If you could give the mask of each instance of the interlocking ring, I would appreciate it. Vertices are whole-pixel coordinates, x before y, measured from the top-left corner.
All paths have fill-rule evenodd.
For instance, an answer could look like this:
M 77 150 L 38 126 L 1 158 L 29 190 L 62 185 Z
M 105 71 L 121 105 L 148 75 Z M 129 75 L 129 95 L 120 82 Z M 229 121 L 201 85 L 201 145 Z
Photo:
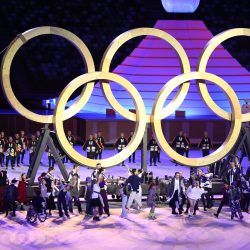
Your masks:
M 180 43 L 172 36 L 166 32 L 158 29 L 152 28 L 136 28 L 123 33 L 116 38 L 112 42 L 108 47 L 104 54 L 101 62 L 100 71 L 109 72 L 112 59 L 115 54 L 120 47 L 126 42 L 131 39 L 139 36 L 143 36 L 148 35 L 157 37 L 162 39 L 171 45 L 176 52 L 180 61 L 182 73 L 190 72 L 190 63 L 186 53 L 184 49 Z M 123 107 L 116 99 L 113 94 L 108 82 L 102 81 L 101 84 L 104 95 L 106 99 L 114 109 L 118 110 L 121 115 L 132 121 L 136 121 L 136 115 Z M 176 95 L 170 103 L 164 108 L 164 112 L 162 112 L 162 119 L 166 117 L 179 107 L 184 100 L 187 94 L 191 82 L 184 82 L 180 87 Z M 150 115 L 147 115 L 147 122 L 150 122 Z
M 233 29 L 230 29 L 226 31 L 220 33 L 211 39 L 206 45 L 203 50 L 197 66 L 197 71 L 201 72 L 205 72 L 206 70 L 207 63 L 212 53 L 216 48 L 219 45 L 226 40 L 234 37 L 241 36 L 250 36 L 250 29 L 246 28 L 237 28 Z M 199 90 L 201 94 L 203 99 L 210 109 L 216 114 L 222 118 L 226 119 L 227 120 L 231 120 L 231 113 L 226 111 L 222 109 L 214 102 L 209 93 L 206 85 L 205 82 L 203 82 L 197 81 Z M 250 113 L 247 113 L 242 115 L 242 122 L 245 122 L 250 121 Z
M 17 36 L 11 43 L 3 58 L 1 66 L 2 82 L 2 87 L 5 94 L 6 98 L 12 107 L 18 112 L 25 117 L 33 121 L 44 123 L 53 123 L 53 115 L 40 115 L 33 112 L 27 109 L 19 102 L 14 93 L 11 86 L 10 77 L 10 70 L 13 59 L 15 55 L 21 46 L 31 39 L 38 36 L 43 35 L 51 34 L 60 36 L 71 42 L 74 47 L 78 50 L 84 61 L 88 72 L 94 72 L 95 70 L 94 62 L 91 54 L 84 42 L 78 37 L 74 34 L 64 29 L 56 27 L 44 26 L 29 30 Z M 86 100 L 89 99 L 94 87 L 94 82 L 87 85 L 83 90 L 77 101 L 69 108 L 64 112 L 64 120 L 68 119 L 73 116 L 80 111 L 81 107 L 86 104 Z
M 240 104 L 236 94 L 232 88 L 221 78 L 213 74 L 208 73 L 204 72 L 190 72 L 188 73 L 179 75 L 173 78 L 165 84 L 159 93 L 157 97 L 153 107 L 151 119 L 151 123 L 155 137 L 157 141 L 166 154 L 178 162 L 184 165 L 195 167 L 206 166 L 218 161 L 227 155 L 230 151 L 234 145 L 238 138 L 241 128 L 241 121 L 242 117 Z M 177 87 L 184 82 L 189 81 L 195 79 L 208 80 L 214 83 L 222 89 L 228 97 L 232 111 L 232 125 L 229 134 L 226 139 L 224 143 L 214 152 L 208 156 L 199 158 L 189 158 L 182 156 L 172 149 L 166 140 L 163 133 L 162 128 L 161 121 L 162 113 L 162 109 L 166 99 L 171 92 Z
M 138 147 L 143 137 L 145 129 L 146 123 L 146 110 L 141 96 L 137 90 L 129 81 L 122 77 L 116 74 L 108 72 L 95 72 L 82 75 L 76 78 L 67 85 L 59 96 L 58 100 L 54 114 L 54 124 L 58 140 L 65 153 L 70 156 L 77 163 L 91 167 L 95 167 L 97 162 L 101 163 L 103 167 L 111 167 L 116 165 L 129 157 Z M 133 99 L 134 104 L 136 108 L 136 123 L 135 132 L 129 144 L 119 153 L 109 158 L 104 159 L 100 160 L 95 160 L 87 158 L 77 152 L 71 145 L 66 138 L 63 126 L 63 115 L 65 106 L 68 100 L 72 94 L 76 89 L 84 84 L 91 82 L 97 80 L 105 80 L 112 81 L 117 83 L 123 87 L 129 92 Z M 118 108 L 117 110 L 115 106 L 115 108 L 118 113 Z

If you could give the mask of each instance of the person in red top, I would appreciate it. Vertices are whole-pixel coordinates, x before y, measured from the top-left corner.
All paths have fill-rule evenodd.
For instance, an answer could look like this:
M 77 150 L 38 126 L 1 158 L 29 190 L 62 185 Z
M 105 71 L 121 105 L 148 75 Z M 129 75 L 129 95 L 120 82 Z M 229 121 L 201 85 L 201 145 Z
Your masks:
M 21 208 L 19 209 L 24 210 L 25 210 L 23 206 L 26 202 L 27 204 L 27 191 L 26 186 L 28 182 L 29 179 L 27 179 L 26 174 L 22 173 L 21 174 L 18 186 L 18 196 L 17 201 L 21 204 Z

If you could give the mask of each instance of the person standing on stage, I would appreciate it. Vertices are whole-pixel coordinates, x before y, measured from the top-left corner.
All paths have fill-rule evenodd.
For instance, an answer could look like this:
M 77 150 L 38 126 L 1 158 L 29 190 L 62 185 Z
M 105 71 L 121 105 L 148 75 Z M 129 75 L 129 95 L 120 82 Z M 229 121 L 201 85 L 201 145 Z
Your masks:
M 71 197 L 72 197 L 69 203 L 69 210 L 72 214 L 73 212 L 73 207 L 72 203 L 74 199 L 74 204 L 77 206 L 79 214 L 82 214 L 82 209 L 80 199 L 80 177 L 78 173 L 76 172 L 75 172 L 70 179 L 69 183 L 72 187 L 70 191 Z
M 17 190 L 18 181 L 15 179 L 14 178 L 11 182 L 11 185 L 8 186 L 5 192 L 4 196 L 4 200 L 6 205 L 5 204 L 5 208 L 6 218 L 8 215 L 10 209 L 12 212 L 12 216 L 16 217 L 16 207 L 17 209 L 16 203 L 18 195 L 18 188 Z
M 47 154 L 48 152 L 48 157 L 49 167 L 54 167 L 55 163 L 55 159 L 51 151 L 51 150 L 47 144 L 46 149 Z
M 184 184 L 183 179 L 180 179 L 180 175 L 179 172 L 176 172 L 174 177 L 169 185 L 168 190 L 169 204 L 172 209 L 172 214 L 178 214 L 176 211 L 176 207 L 178 210 L 180 215 L 181 213 L 182 215 L 182 211 L 180 208 L 180 200 L 184 191 L 185 191 L 185 187 Z
M 26 150 L 28 146 L 28 140 L 26 136 L 25 137 L 25 133 L 22 129 L 22 131 L 20 131 L 20 138 L 22 142 L 22 146 L 23 148 L 21 152 L 21 164 L 23 164 L 24 157 Z
M 6 163 L 6 169 L 8 169 L 8 167 L 9 161 L 11 164 L 12 169 L 14 169 L 15 162 L 16 150 L 16 146 L 14 142 L 13 143 L 13 138 L 11 137 L 9 137 L 9 139 L 7 143 L 6 142 L 5 147 Z
M 149 186 L 148 193 L 147 202 L 147 206 L 150 207 L 150 210 L 148 218 L 151 219 L 155 220 L 156 218 L 155 214 L 156 198 L 156 185 L 153 181 Z
M 214 216 L 218 218 L 219 215 L 223 206 L 228 205 L 229 205 L 229 189 L 230 185 L 229 187 L 228 183 L 226 183 L 224 184 L 223 197 L 220 203 L 220 204 L 216 213 L 214 213 Z
M 16 156 L 15 156 L 17 167 L 20 167 L 20 160 L 23 149 L 23 144 L 21 139 L 18 133 L 16 133 L 15 136 L 15 140 L 14 140 L 16 147 Z
M 124 133 L 121 133 L 121 135 L 119 139 L 118 139 L 114 145 L 114 146 L 118 151 L 118 153 L 122 151 L 127 145 L 128 144 L 127 141 L 124 136 Z M 125 166 L 124 161 L 122 162 L 122 166 Z
M 98 146 L 93 138 L 92 134 L 91 136 L 90 134 L 88 141 L 87 139 L 83 146 L 83 150 L 86 151 L 87 151 L 87 158 L 92 159 L 94 159 L 95 158 L 96 150 L 98 147 Z
M 73 136 L 71 131 L 69 130 L 68 129 L 67 136 L 66 137 L 68 141 L 72 147 L 75 145 L 75 140 L 74 136 Z M 63 164 L 65 160 L 66 163 L 68 163 L 69 159 L 70 158 L 66 155 L 63 159 Z M 71 163 L 73 163 L 72 160 Z
M 41 136 L 41 132 L 39 131 L 40 130 L 36 131 L 36 134 L 35 139 L 38 141 L 39 140 Z
M 131 159 L 132 157 L 132 162 L 135 163 L 135 155 L 136 151 L 135 150 L 132 154 L 132 155 L 129 156 L 129 163 L 131 163 Z M 134 133 L 132 130 L 130 133 L 130 135 L 127 140 L 128 144 L 130 142 Z
M 99 212 L 99 214 L 102 214 L 104 209 L 104 212 L 108 215 L 106 216 L 110 216 L 109 206 L 108 202 L 107 191 L 106 179 L 104 174 L 102 174 L 102 173 L 104 169 L 101 169 L 101 172 L 99 176 L 100 180 L 99 184 L 100 188 L 100 194 L 102 198 L 103 202 L 103 210 L 102 208 Z
M 33 135 L 32 134 L 31 139 L 28 144 L 28 148 L 27 148 L 29 152 L 29 163 L 31 166 L 31 164 L 33 160 L 37 145 L 37 141 L 35 135 Z
M 120 186 L 119 192 L 121 196 L 122 202 L 122 212 L 120 216 L 122 218 L 126 218 L 124 219 L 128 218 L 128 215 L 126 207 L 127 205 L 128 198 L 127 189 L 127 185 L 126 187 L 125 183 L 121 183 Z
M 104 149 L 105 142 L 104 138 L 101 133 L 102 132 L 98 131 L 97 136 L 98 143 L 99 147 L 98 154 L 98 159 L 102 159 L 102 153 Z
M 134 200 L 138 205 L 139 207 L 139 211 L 142 207 L 141 198 L 139 192 L 140 186 L 143 182 L 142 178 L 141 178 L 136 174 L 137 170 L 136 169 L 132 169 L 132 174 L 126 181 L 126 185 L 130 185 L 131 189 L 131 194 L 130 192 L 129 198 L 127 204 L 127 209 L 129 210 Z
M 230 169 L 228 171 L 226 178 L 227 183 L 229 183 L 230 187 L 233 182 L 237 182 L 240 181 L 240 170 L 238 167 L 237 169 L 234 161 L 233 161 L 231 162 L 230 163 Z
M 186 139 L 183 134 L 183 131 L 180 131 L 178 135 L 178 136 L 175 137 L 172 143 L 172 145 L 175 149 L 177 153 L 183 156 L 186 150 L 186 145 L 187 147 L 188 143 Z M 177 161 L 176 163 L 176 167 L 178 165 Z
M 185 155 L 188 159 L 189 156 L 189 152 L 191 147 L 191 142 L 187 134 L 188 133 L 184 133 L 184 136 L 186 140 L 187 144 L 186 145 Z
M 200 142 L 198 146 L 198 148 L 202 149 L 202 156 L 204 157 L 210 154 L 210 149 L 214 148 L 213 147 L 211 140 L 208 136 L 208 134 L 205 130 L 204 135 Z
M 27 198 L 27 189 L 26 187 L 28 183 L 29 179 L 28 180 L 25 173 L 21 173 L 18 186 L 18 197 L 17 199 L 21 206 L 20 207 L 21 210 L 25 210 L 23 206 L 23 205 L 27 203 L 28 199 Z
M 67 217 L 67 218 L 71 218 L 70 217 L 68 213 L 67 198 L 68 191 L 69 192 L 71 190 L 71 186 L 69 185 L 65 185 L 63 189 L 58 193 L 58 204 L 59 216 L 62 217 L 64 216 L 62 215 L 64 215 L 62 210 L 64 210 L 64 212 Z
M 4 159 L 4 154 L 5 144 L 4 139 L 0 138 L 0 167 L 3 167 Z
M 94 133 L 93 139 L 95 142 L 97 146 L 95 153 L 94 159 L 98 159 L 99 150 L 101 150 L 101 145 L 100 147 L 99 142 L 97 138 L 97 136 L 98 138 L 97 133 Z
M 151 139 L 148 144 L 148 148 L 150 152 L 150 166 L 152 166 L 152 162 L 154 162 L 154 166 L 158 166 L 156 164 L 157 156 L 159 149 L 159 147 L 156 141 L 152 135 L 152 139 Z
M 237 213 L 239 214 L 241 221 L 243 218 L 243 216 L 240 207 L 241 191 L 239 187 L 238 186 L 236 181 L 234 181 L 231 185 L 229 191 L 229 196 L 231 207 L 231 220 L 233 220 L 234 216 L 238 214 Z

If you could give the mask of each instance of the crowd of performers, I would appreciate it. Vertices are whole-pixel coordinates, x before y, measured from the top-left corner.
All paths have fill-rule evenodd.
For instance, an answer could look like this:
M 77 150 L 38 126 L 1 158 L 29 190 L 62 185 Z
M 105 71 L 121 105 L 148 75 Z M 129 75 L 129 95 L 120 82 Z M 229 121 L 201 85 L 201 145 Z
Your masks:
M 24 164 L 24 156 L 27 151 L 29 155 L 29 165 L 31 164 L 41 135 L 40 131 L 36 131 L 36 133 L 31 135 L 29 140 L 24 131 L 15 134 L 13 138 L 12 136 L 7 137 L 3 131 L 0 134 L 0 166 L 4 168 L 4 163 L 7 170 L 10 164 L 12 169 L 21 165 L 19 164 Z M 87 154 L 87 158 L 94 159 L 102 159 L 102 156 L 105 145 L 105 140 L 100 131 L 93 135 L 91 134 L 87 140 L 83 144 L 83 149 Z M 172 147 L 181 155 L 189 156 L 189 151 L 191 147 L 191 143 L 189 137 L 181 130 L 172 142 Z M 161 150 L 153 136 L 148 142 L 149 158 L 150 167 L 151 165 L 157 166 L 157 162 L 160 163 L 160 158 Z M 211 140 L 208 136 L 207 132 L 205 132 L 203 137 L 197 147 L 202 150 L 202 156 L 208 155 L 213 146 Z M 127 146 L 133 136 L 133 132 L 130 132 L 129 137 L 126 139 L 124 133 L 121 133 L 119 138 L 116 141 L 113 146 L 117 151 L 119 153 Z M 55 159 L 49 147 L 47 145 L 46 150 L 48 157 L 49 167 L 55 165 Z M 76 144 L 76 140 L 71 131 L 69 130 L 66 135 L 67 139 L 73 148 Z M 136 150 L 134 151 L 127 161 L 130 163 L 135 163 Z M 70 160 L 67 155 L 63 159 L 63 163 L 68 163 Z M 125 166 L 124 160 L 121 164 Z M 177 161 L 175 165 L 178 165 Z
M 69 179 L 66 181 L 54 178 L 54 167 L 49 167 L 48 171 L 41 174 L 38 179 L 39 188 L 35 190 L 35 194 L 32 200 L 34 208 L 39 212 L 46 203 L 46 210 L 50 216 L 53 210 L 58 209 L 60 218 L 65 216 L 70 218 L 70 213 L 73 213 L 73 206 L 76 206 L 79 214 L 83 214 L 82 202 L 80 201 L 80 197 L 84 196 L 86 204 L 85 215 L 92 216 L 94 221 L 98 221 L 103 214 L 110 216 L 110 212 L 108 200 L 107 185 L 108 180 L 100 163 L 98 163 L 84 189 L 84 195 L 82 192 L 81 182 L 78 165 L 74 165 L 72 170 L 69 174 Z M 167 195 L 167 202 L 172 209 L 172 215 L 186 214 L 190 217 L 195 216 L 199 207 L 198 205 L 200 201 L 205 212 L 214 206 L 213 200 L 212 185 L 213 174 L 209 172 L 209 167 L 206 173 L 199 169 L 197 175 L 192 175 L 188 181 L 184 179 L 181 172 L 176 172 L 174 177 L 170 181 L 166 191 Z M 160 195 L 160 184 L 159 179 L 147 178 L 146 182 L 145 174 L 142 170 L 132 169 L 128 169 L 128 176 L 119 179 L 119 192 L 116 194 L 122 202 L 121 207 L 121 218 L 128 218 L 131 208 L 139 210 L 143 209 L 142 197 L 142 185 L 147 184 L 148 189 L 147 200 L 146 204 L 150 209 L 148 217 L 151 219 L 156 219 L 155 211 L 156 207 L 156 203 Z M 250 167 L 244 175 L 242 169 L 236 156 L 230 163 L 224 186 L 223 197 L 217 210 L 214 216 L 218 218 L 223 206 L 230 206 L 231 210 L 231 219 L 238 217 L 243 220 L 242 212 L 249 213 L 250 197 Z M 28 204 L 27 186 L 28 180 L 25 174 L 22 173 L 19 180 L 14 179 L 9 183 L 6 169 L 0 172 L 0 212 L 8 216 L 10 210 L 13 217 L 16 216 L 17 204 L 20 204 L 20 210 L 24 210 L 24 204 Z M 57 196 L 57 207 L 54 201 Z

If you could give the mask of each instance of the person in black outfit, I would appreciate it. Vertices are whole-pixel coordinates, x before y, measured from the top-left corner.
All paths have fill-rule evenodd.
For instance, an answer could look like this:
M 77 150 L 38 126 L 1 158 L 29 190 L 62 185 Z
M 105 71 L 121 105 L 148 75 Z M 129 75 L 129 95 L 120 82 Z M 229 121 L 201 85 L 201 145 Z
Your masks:
M 130 154 L 129 159 L 129 163 L 131 163 L 131 157 L 134 164 L 135 162 L 135 155 L 136 151 L 135 150 L 132 154 L 132 158 Z M 133 131 L 129 133 L 131 134 L 130 135 L 127 140 L 128 144 L 130 142 L 132 137 L 134 133 Z
M 63 189 L 59 192 L 58 197 L 58 204 L 59 216 L 62 217 L 63 217 L 63 213 L 62 208 L 63 208 L 65 214 L 68 218 L 70 217 L 68 212 L 68 208 L 66 198 L 67 192 L 70 191 L 71 187 L 70 185 L 65 185 Z
M 128 144 L 126 139 L 124 137 L 124 132 L 123 134 L 122 132 L 120 137 L 116 142 L 114 146 L 118 151 L 118 153 L 122 151 L 127 145 Z M 122 166 L 125 166 L 124 161 L 122 162 Z
M 186 150 L 186 146 L 188 145 L 188 141 L 187 143 L 186 139 L 183 134 L 183 131 L 180 131 L 178 135 L 178 136 L 175 137 L 172 143 L 172 145 L 175 149 L 177 153 L 183 156 Z M 177 161 L 176 163 L 176 167 L 178 165 Z
M 93 138 L 92 134 L 91 136 L 90 134 L 88 141 L 87 139 L 83 146 L 83 150 L 86 151 L 87 151 L 87 158 L 92 159 L 96 158 L 95 157 L 96 151 L 98 148 L 98 146 Z
M 5 212 L 7 217 L 10 209 L 12 212 L 12 216 L 16 216 L 16 210 L 17 206 L 16 203 L 18 195 L 18 191 L 17 186 L 18 181 L 15 179 L 13 179 L 10 186 L 8 186 L 5 192 L 4 198 L 5 204 Z
M 148 148 L 150 151 L 150 166 L 152 166 L 152 162 L 154 162 L 154 166 L 157 166 L 156 163 L 158 153 L 159 149 L 159 147 L 156 141 L 152 135 L 152 139 L 151 139 L 148 144 Z
M 223 206 L 228 205 L 229 205 L 229 186 L 226 182 L 224 185 L 223 193 L 223 197 L 221 201 L 217 211 L 214 215 L 214 216 L 218 218 L 219 215 Z
M 238 182 L 240 179 L 240 170 L 238 167 L 237 169 L 234 161 L 233 161 L 231 162 L 230 163 L 230 169 L 229 169 L 227 174 L 226 177 L 226 182 L 230 185 L 234 182 Z
M 104 138 L 99 130 L 97 134 L 98 146 L 99 144 L 98 157 L 100 159 L 102 159 L 102 153 L 104 149 L 105 142 Z
M 67 135 L 68 136 L 66 136 L 68 141 L 72 147 L 75 145 L 75 140 L 74 136 L 73 136 L 71 131 L 69 130 L 68 129 Z M 68 163 L 69 159 L 70 158 L 66 155 L 63 159 L 63 164 L 65 160 L 66 163 Z M 72 159 L 71 162 L 72 163 L 73 163 Z
M 172 209 L 172 214 L 178 214 L 176 211 L 176 207 L 179 211 L 179 214 L 182 214 L 182 211 L 180 207 L 180 198 L 182 197 L 183 193 L 185 190 L 183 179 L 180 178 L 180 176 L 179 172 L 176 172 L 174 177 L 169 185 L 168 190 L 169 204 Z
M 205 130 L 204 135 L 200 142 L 198 146 L 198 148 L 202 149 L 202 156 L 204 157 L 210 154 L 210 149 L 214 148 L 213 147 L 211 140 L 208 136 L 208 134 Z
M 187 134 L 188 133 L 184 133 L 184 137 L 185 137 L 187 143 L 186 146 L 185 154 L 187 158 L 189 157 L 189 153 L 191 145 L 190 139 L 189 138 Z

